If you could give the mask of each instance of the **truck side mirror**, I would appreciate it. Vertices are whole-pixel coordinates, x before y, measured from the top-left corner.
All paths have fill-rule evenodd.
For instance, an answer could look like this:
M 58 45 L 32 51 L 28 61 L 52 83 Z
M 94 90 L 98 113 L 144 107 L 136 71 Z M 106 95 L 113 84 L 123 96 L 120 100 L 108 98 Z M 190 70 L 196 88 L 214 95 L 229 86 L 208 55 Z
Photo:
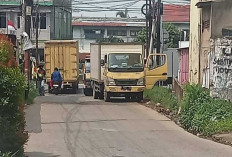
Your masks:
M 102 58 L 101 62 L 101 66 L 104 66 L 105 64 L 105 62 Z

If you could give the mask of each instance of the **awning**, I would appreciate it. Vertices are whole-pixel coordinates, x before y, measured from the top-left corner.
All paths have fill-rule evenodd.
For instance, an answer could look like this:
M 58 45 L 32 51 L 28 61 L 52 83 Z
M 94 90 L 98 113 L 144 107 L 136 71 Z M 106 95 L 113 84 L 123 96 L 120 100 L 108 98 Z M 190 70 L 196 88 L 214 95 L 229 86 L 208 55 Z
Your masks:
M 208 1 L 206 2 L 199 2 L 195 5 L 199 8 L 209 7 L 213 1 Z

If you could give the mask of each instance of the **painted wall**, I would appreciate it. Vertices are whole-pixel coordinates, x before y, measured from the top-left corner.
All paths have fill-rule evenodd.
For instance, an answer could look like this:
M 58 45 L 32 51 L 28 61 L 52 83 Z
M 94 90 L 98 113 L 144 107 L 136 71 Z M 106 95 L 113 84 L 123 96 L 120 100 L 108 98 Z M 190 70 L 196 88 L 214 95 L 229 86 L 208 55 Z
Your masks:
M 225 99 L 230 100 L 232 101 L 232 41 L 231 39 L 221 38 L 217 38 L 219 39 L 211 40 L 210 65 L 210 86 L 211 94 L 213 97 L 217 97 Z
M 181 49 L 180 52 L 180 66 L 179 77 L 179 81 L 182 85 L 183 84 L 189 81 L 189 48 L 183 48 L 185 49 Z
M 232 18 L 229 17 L 232 15 L 232 0 L 221 0 L 217 2 L 213 2 L 212 5 L 212 38 L 221 38 L 222 36 L 222 28 L 232 29 Z

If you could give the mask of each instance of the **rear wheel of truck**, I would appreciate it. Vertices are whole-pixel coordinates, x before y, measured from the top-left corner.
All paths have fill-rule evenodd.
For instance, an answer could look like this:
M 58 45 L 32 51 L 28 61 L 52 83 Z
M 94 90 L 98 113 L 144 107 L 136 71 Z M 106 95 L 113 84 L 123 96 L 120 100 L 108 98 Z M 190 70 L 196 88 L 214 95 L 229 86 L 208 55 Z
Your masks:
M 110 102 L 110 93 L 108 92 L 104 92 L 104 101 L 106 102 Z
M 93 93 L 92 89 L 90 89 L 84 88 L 84 95 L 87 96 L 92 96 L 93 94 Z
M 139 92 L 137 96 L 137 102 L 141 102 L 143 99 L 143 92 Z
M 73 83 L 72 86 L 72 92 L 73 94 L 77 94 L 78 92 L 78 84 L 77 83 Z
M 99 98 L 99 94 L 94 88 L 93 91 L 93 97 L 94 99 L 98 99 Z

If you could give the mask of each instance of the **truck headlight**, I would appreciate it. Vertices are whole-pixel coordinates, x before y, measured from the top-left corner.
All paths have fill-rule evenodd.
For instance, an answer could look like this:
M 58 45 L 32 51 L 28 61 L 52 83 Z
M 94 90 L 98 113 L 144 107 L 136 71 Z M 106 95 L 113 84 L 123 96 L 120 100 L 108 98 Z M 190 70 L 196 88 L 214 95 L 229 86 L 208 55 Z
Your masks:
M 145 79 L 144 78 L 140 78 L 137 83 L 137 85 L 142 86 L 146 85 L 145 84 Z
M 107 77 L 106 80 L 106 85 L 111 86 L 115 86 L 116 85 L 114 79 Z

